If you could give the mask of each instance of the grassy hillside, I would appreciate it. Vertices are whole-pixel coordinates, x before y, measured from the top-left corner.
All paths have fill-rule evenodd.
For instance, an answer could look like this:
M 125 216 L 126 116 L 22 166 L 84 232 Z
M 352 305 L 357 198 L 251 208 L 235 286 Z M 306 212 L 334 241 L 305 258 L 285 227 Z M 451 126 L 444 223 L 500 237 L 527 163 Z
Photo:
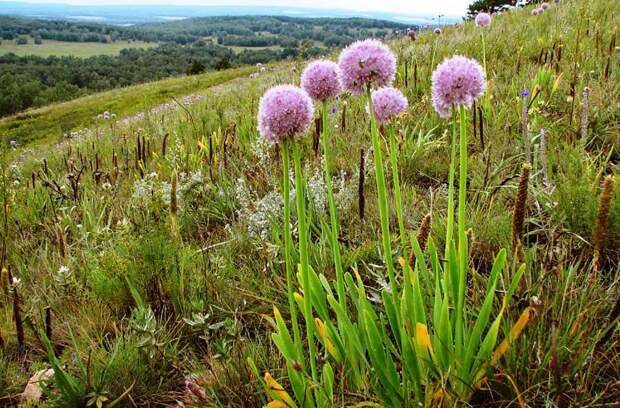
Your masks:
M 146 48 L 155 46 L 158 43 L 150 43 L 139 41 L 117 41 L 113 43 L 87 42 L 82 43 L 51 40 L 44 40 L 42 44 L 35 44 L 33 38 L 28 38 L 28 44 L 22 45 L 17 45 L 15 41 L 11 41 L 3 40 L 0 46 L 0 55 L 8 53 L 13 53 L 19 56 L 33 55 L 42 57 L 53 56 L 73 56 L 83 58 L 99 55 L 117 55 L 122 49 L 131 48 Z
M 480 310 L 490 313 L 482 332 L 496 332 L 497 342 L 485 339 L 486 354 L 481 352 L 479 383 L 459 382 L 461 353 L 447 354 L 453 333 L 440 338 L 452 324 L 457 302 L 444 304 L 433 295 L 447 289 L 440 265 L 457 264 L 456 257 L 438 255 L 434 248 L 444 248 L 453 202 L 450 189 L 451 133 L 458 120 L 440 118 L 432 108 L 430 74 L 444 58 L 459 54 L 482 60 L 481 29 L 469 23 L 389 44 L 399 60 L 395 85 L 409 98 L 409 109 L 398 121 L 399 138 L 394 150 L 403 203 L 403 226 L 412 237 L 418 234 L 425 215 L 431 213 L 429 248 L 416 254 L 413 272 L 405 260 L 413 248 L 400 238 L 391 161 L 386 164 L 392 250 L 397 286 L 420 290 L 410 298 L 429 324 L 403 328 L 403 337 L 394 336 L 391 318 L 399 311 L 383 307 L 390 297 L 382 237 L 368 115 L 364 98 L 345 95 L 328 107 L 332 140 L 328 147 L 339 218 L 338 242 L 346 274 L 347 309 L 318 304 L 319 294 L 337 290 L 321 150 L 314 143 L 314 128 L 299 141 L 306 187 L 309 265 L 325 278 L 311 287 L 316 315 L 330 328 L 324 333 L 317 322 L 313 346 L 320 377 L 311 381 L 305 338 L 300 362 L 281 354 L 283 326 L 291 327 L 287 288 L 281 185 L 282 157 L 278 148 L 259 141 L 256 117 L 259 98 L 269 86 L 298 82 L 304 64 L 275 66 L 253 79 L 242 69 L 188 79 L 184 78 L 102 94 L 23 115 L 24 128 L 15 117 L 0 123 L 3 135 L 1 243 L 0 326 L 0 402 L 16 403 L 29 378 L 44 367 L 56 369 L 42 406 L 86 406 L 99 399 L 104 406 L 118 399 L 121 406 L 257 407 L 306 406 L 294 384 L 312 384 L 308 395 L 331 390 L 325 406 L 418 406 L 416 399 L 424 406 L 612 406 L 619 399 L 620 343 L 618 331 L 620 270 L 620 67 L 618 46 L 620 2 L 566 0 L 535 17 L 528 8 L 496 16 L 485 32 L 488 91 L 462 122 L 469 139 L 464 228 L 469 244 L 463 284 L 464 326 L 471 328 Z M 184 109 L 168 110 L 126 123 L 91 122 L 104 109 L 118 114 L 117 119 L 186 92 L 191 93 L 215 84 L 206 98 Z M 401 382 L 412 357 L 398 352 L 412 338 L 425 368 L 423 385 Z M 343 346 L 354 353 L 338 356 L 343 315 L 352 320 L 351 333 L 373 326 L 375 335 L 362 335 Z M 529 124 L 531 167 L 529 178 L 522 177 L 526 156 L 522 125 L 523 103 Z M 91 126 L 78 140 L 55 144 L 63 131 L 77 126 Z M 6 139 L 39 145 L 34 152 L 23 146 L 7 155 Z M 293 209 L 293 241 L 297 248 L 300 228 Z M 498 270 L 491 268 L 497 255 L 506 254 L 506 264 Z M 371 343 L 381 344 L 358 353 L 353 345 Z M 390 372 L 397 378 L 387 388 L 382 381 Z M 305 291 L 294 281 L 302 303 Z M 385 402 L 400 391 L 397 404 Z M 522 272 L 520 282 L 509 285 Z
M 256 67 L 245 67 L 231 70 L 214 72 L 188 77 L 184 76 L 115 90 L 85 97 L 59 104 L 51 105 L 42 108 L 30 110 L 12 117 L 0 119 L 0 132 L 2 143 L 6 145 L 12 139 L 25 146 L 44 141 L 56 141 L 60 139 L 67 133 L 74 132 L 96 124 L 98 120 L 98 115 L 106 111 L 113 113 L 119 118 L 135 114 L 161 103 L 168 102 L 172 98 L 178 98 L 193 93 L 200 93 L 211 87 L 242 76 L 246 76 L 255 71 Z

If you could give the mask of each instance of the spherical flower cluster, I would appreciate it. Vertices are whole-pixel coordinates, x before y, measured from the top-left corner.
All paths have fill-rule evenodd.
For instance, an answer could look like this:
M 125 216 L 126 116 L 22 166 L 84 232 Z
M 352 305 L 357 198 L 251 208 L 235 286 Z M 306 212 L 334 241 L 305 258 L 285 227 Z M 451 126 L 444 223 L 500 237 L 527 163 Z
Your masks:
M 280 85 L 270 89 L 264 94 L 259 103 L 258 122 L 258 126 L 261 136 L 272 143 L 276 143 L 302 133 L 306 132 L 313 118 L 313 104 L 311 99 L 305 91 L 292 85 Z
M 301 78 L 301 84 L 303 89 L 308 93 L 310 97 L 316 101 L 321 101 L 336 98 L 341 92 L 342 88 L 339 68 L 337 64 L 333 62 L 324 60 L 318 60 L 311 63 L 303 72 Z
M 490 25 L 492 20 L 490 14 L 483 12 L 481 12 L 477 14 L 475 18 L 475 25 L 481 27 Z
M 435 28 L 433 31 L 436 35 L 440 35 L 442 32 L 443 31 L 439 28 Z
M 393 118 L 401 114 L 407 110 L 408 106 L 408 102 L 406 98 L 400 90 L 390 87 L 386 87 L 373 91 L 372 96 L 373 106 L 376 119 L 380 124 L 384 124 L 388 122 Z
M 537 15 L 541 14 L 544 10 L 541 8 L 534 8 L 531 13 L 533 15 Z
M 452 108 L 461 105 L 470 108 L 474 101 L 483 94 L 486 88 L 486 83 L 483 69 L 479 63 L 475 60 L 461 56 L 454 56 L 439 65 L 432 75 L 432 94 L 433 106 L 440 116 L 449 118 Z
M 342 81 L 345 88 L 355 95 L 361 94 L 368 88 L 372 88 L 386 86 L 392 83 L 395 77 L 396 65 L 396 60 L 389 48 L 379 41 L 370 39 L 369 40 L 359 41 L 352 44 L 343 50 L 340 56 L 338 64 L 340 68 Z
M 549 3 L 545 2 L 544 1 L 541 5 L 541 7 L 543 10 L 547 10 L 549 7 Z

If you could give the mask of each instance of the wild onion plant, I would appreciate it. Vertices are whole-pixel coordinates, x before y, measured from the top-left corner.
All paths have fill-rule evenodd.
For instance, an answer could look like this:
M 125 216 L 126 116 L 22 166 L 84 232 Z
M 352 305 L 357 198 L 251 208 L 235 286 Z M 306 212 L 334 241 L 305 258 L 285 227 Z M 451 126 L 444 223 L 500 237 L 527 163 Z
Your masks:
M 491 23 L 492 19 L 490 14 L 483 12 L 479 12 L 475 18 L 475 22 L 476 26 L 481 27 L 480 33 L 481 37 L 482 54 L 483 66 L 485 77 L 487 76 L 486 51 L 485 35 L 485 31 L 484 27 L 489 26 Z
M 286 360 L 289 378 L 296 401 L 267 372 L 264 382 L 273 407 L 310 407 L 334 404 L 334 379 L 332 365 L 344 367 L 342 381 L 350 388 L 361 392 L 370 389 L 385 406 L 407 406 L 467 400 L 486 378 L 487 370 L 493 367 L 515 340 L 529 320 L 531 311 L 527 309 L 501 345 L 496 348 L 504 313 L 524 271 L 523 266 L 510 275 L 505 249 L 498 254 L 489 275 L 482 305 L 470 305 L 466 300 L 470 264 L 466 232 L 467 138 L 465 110 L 485 91 L 484 72 L 477 62 L 463 57 L 455 57 L 442 63 L 433 75 L 433 103 L 440 116 L 449 117 L 458 111 L 459 137 L 458 240 L 452 240 L 454 217 L 448 217 L 446 257 L 440 256 L 431 238 L 425 254 L 415 236 L 404 233 L 394 134 L 387 138 L 395 191 L 399 191 L 395 198 L 401 236 L 406 234 L 406 244 L 415 254 L 413 266 L 400 257 L 400 276 L 393 261 L 392 242 L 387 209 L 388 199 L 383 157 L 384 144 L 378 132 L 377 123 L 389 124 L 389 120 L 407 108 L 403 95 L 393 89 L 381 89 L 371 93 L 372 87 L 388 85 L 393 80 L 394 58 L 386 47 L 374 40 L 354 44 L 343 51 L 339 63 L 344 86 L 354 94 L 367 93 L 384 259 L 390 284 L 383 290 L 381 304 L 371 303 L 363 280 L 356 267 L 343 275 L 344 288 L 336 288 L 337 298 L 326 276 L 316 273 L 300 255 L 300 284 L 304 295 L 293 295 L 302 306 L 307 329 L 307 351 L 294 332 L 293 337 L 279 311 L 275 310 L 276 332 L 273 339 Z M 313 333 L 321 345 L 326 359 L 320 379 L 316 369 L 307 370 L 302 355 L 308 355 L 311 365 L 316 357 Z M 505 294 L 496 316 L 492 317 L 497 292 L 502 285 Z M 301 178 L 297 142 L 293 141 L 297 178 Z M 298 217 L 303 219 L 303 195 L 298 185 Z M 456 140 L 454 136 L 450 184 L 454 181 Z M 300 219 L 300 253 L 305 250 L 302 237 L 305 230 Z M 333 235 L 337 227 L 332 225 L 332 245 L 340 245 Z M 449 213 L 454 214 L 454 202 L 449 200 Z M 341 289 L 348 300 L 341 299 Z M 257 372 L 255 364 L 250 360 L 251 367 Z
M 306 133 L 313 116 L 313 103 L 307 93 L 301 89 L 290 85 L 283 85 L 272 88 L 261 98 L 258 115 L 261 137 L 280 144 L 282 157 L 282 184 L 284 207 L 284 223 L 285 263 L 290 314 L 293 328 L 295 348 L 285 352 L 288 343 L 281 332 L 274 335 L 274 341 L 285 355 L 289 358 L 288 365 L 289 376 L 298 398 L 312 400 L 309 388 L 305 385 L 306 379 L 299 374 L 298 366 L 303 370 L 306 364 L 302 356 L 302 346 L 298 323 L 293 284 L 293 270 L 292 237 L 290 229 L 290 213 L 289 150 L 292 149 L 293 155 L 299 242 L 299 277 L 303 287 L 305 298 L 301 306 L 302 314 L 306 322 L 306 336 L 308 344 L 310 369 L 312 381 L 316 382 L 317 377 L 313 335 L 311 296 L 309 289 L 308 235 L 300 147 L 294 137 Z

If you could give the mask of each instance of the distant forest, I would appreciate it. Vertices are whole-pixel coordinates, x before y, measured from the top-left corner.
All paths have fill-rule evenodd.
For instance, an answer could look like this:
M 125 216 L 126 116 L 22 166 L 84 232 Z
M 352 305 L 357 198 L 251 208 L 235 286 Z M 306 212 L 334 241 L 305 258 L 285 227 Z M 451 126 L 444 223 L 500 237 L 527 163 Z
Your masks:
M 236 66 L 298 57 L 300 52 L 304 58 L 327 53 L 332 49 L 344 46 L 358 39 L 373 37 L 382 38 L 403 30 L 408 26 L 386 21 L 356 18 L 337 18 L 245 17 L 205 17 L 172 22 L 123 27 L 93 23 L 79 23 L 55 20 L 38 20 L 0 16 L 0 41 L 26 42 L 29 36 L 38 44 L 51 40 L 73 42 L 92 42 L 111 43 L 119 40 L 157 42 L 159 46 L 146 49 L 125 49 L 115 56 L 95 56 L 90 58 L 19 56 L 12 54 L 0 55 L 0 116 L 10 115 L 32 107 L 71 99 L 91 93 L 184 74 L 197 74 L 207 70 L 218 70 Z

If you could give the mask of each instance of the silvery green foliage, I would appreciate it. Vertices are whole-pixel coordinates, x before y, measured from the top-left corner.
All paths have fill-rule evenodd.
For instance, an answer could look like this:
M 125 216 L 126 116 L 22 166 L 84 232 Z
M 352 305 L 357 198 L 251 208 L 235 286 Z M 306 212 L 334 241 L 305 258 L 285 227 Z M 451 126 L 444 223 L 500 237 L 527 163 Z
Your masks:
M 309 169 L 304 173 L 309 175 L 306 185 L 306 189 L 309 200 L 313 207 L 314 211 L 321 213 L 326 213 L 328 209 L 327 191 L 325 183 L 324 174 L 321 170 L 322 167 L 317 167 L 313 170 Z
M 134 182 L 132 198 L 132 204 L 137 207 L 142 207 L 146 206 L 154 200 L 160 200 L 165 206 L 169 206 L 171 202 L 171 183 L 166 180 L 159 181 L 157 173 L 153 172 Z M 177 195 L 177 207 L 182 210 L 185 202 L 184 198 L 192 189 L 200 189 L 204 187 L 204 177 L 200 169 L 195 172 L 190 174 L 181 173 L 178 178 Z
M 284 202 L 280 193 L 276 191 L 272 191 L 261 198 L 257 198 L 247 185 L 245 180 L 241 179 L 237 184 L 235 192 L 235 196 L 240 208 L 238 212 L 239 219 L 242 224 L 246 226 L 248 235 L 265 240 L 269 238 L 271 234 L 272 223 L 279 218 L 283 208 Z

